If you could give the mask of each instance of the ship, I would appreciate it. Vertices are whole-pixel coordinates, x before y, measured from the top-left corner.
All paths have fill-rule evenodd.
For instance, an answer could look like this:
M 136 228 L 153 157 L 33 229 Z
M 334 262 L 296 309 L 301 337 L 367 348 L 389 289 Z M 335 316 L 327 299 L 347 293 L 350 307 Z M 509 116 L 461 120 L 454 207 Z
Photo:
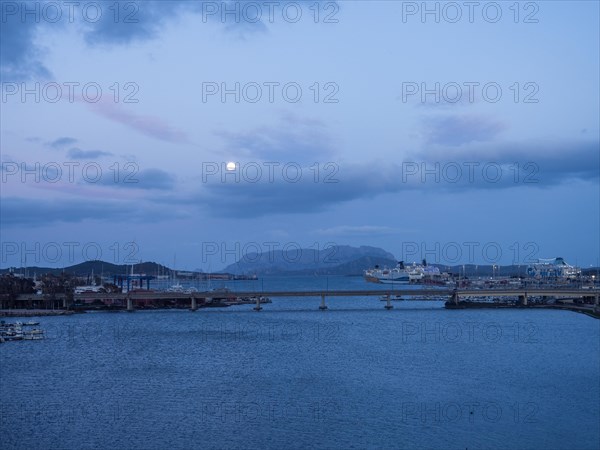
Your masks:
M 87 285 L 89 286 L 81 286 L 75 287 L 74 292 L 76 294 L 97 293 L 105 292 L 105 289 L 101 286 L 91 285 Z
M 75 294 L 96 293 L 104 292 L 105 291 L 102 285 L 98 286 L 95 283 L 94 272 L 92 269 L 91 278 L 91 284 L 83 286 L 77 286 L 73 289 Z
M 529 265 L 526 271 L 527 275 L 530 277 L 538 279 L 549 279 L 553 280 L 568 279 L 575 279 L 581 275 L 581 269 L 570 265 L 564 261 L 563 257 L 558 257 L 551 259 L 538 259 L 539 262 Z
M 368 269 L 364 271 L 364 276 L 366 281 L 378 283 L 409 283 L 410 279 L 409 272 L 406 268 L 403 261 L 399 261 L 396 267 L 391 269 L 385 268 L 381 268 L 377 265 L 372 269 Z
M 431 281 L 436 280 L 441 278 L 441 274 L 439 268 L 432 266 L 428 265 L 425 259 L 423 259 L 422 264 L 418 265 L 415 263 L 408 269 L 410 282 L 415 283 L 419 283 Z

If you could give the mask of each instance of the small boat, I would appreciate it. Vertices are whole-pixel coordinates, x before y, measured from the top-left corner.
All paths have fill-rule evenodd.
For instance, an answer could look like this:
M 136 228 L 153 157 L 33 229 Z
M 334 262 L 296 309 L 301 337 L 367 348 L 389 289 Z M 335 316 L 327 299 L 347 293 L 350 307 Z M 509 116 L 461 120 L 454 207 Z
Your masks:
M 179 283 L 172 285 L 171 287 L 167 289 L 167 292 L 173 292 L 184 293 L 185 291 L 185 290 L 184 286 Z
M 44 334 L 44 331 L 40 329 L 34 329 L 30 330 L 25 332 L 25 333 L 34 335 L 37 334 Z
M 13 340 L 21 340 L 25 337 L 24 336 L 22 332 L 6 332 L 2 334 L 2 336 L 3 338 L 8 341 Z
M 389 296 L 390 301 L 391 300 L 394 301 L 400 301 L 407 300 L 404 298 L 400 295 L 392 295 L 390 296 L 386 295 L 382 295 L 381 297 L 380 295 L 380 301 L 387 301 Z
M 40 324 L 33 321 L 22 323 L 23 322 L 7 323 L 0 321 L 0 340 L 3 342 L 17 340 L 39 340 L 44 339 L 44 331 L 36 328 L 30 330 L 28 329 L 23 329 L 24 326 L 32 326 Z
M 23 340 L 42 340 L 44 339 L 44 335 L 42 334 L 24 334 L 23 336 Z
M 269 297 L 261 296 L 253 296 L 249 297 L 244 297 L 236 299 L 236 303 L 239 304 L 254 304 L 258 302 L 259 303 L 272 303 L 271 299 Z

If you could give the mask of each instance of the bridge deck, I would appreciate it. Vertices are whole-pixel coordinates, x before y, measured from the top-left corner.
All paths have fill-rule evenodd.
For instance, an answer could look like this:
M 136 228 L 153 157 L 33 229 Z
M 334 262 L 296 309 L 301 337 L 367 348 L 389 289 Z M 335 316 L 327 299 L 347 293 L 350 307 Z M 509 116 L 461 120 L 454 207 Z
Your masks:
M 510 289 L 472 290 L 430 289 L 388 289 L 386 290 L 325 290 L 303 291 L 266 291 L 262 292 L 252 291 L 206 292 L 197 292 L 188 294 L 176 293 L 146 293 L 138 292 L 129 294 L 130 298 L 150 298 L 156 296 L 156 298 L 176 297 L 180 298 L 187 297 L 203 298 L 220 297 L 253 297 L 257 296 L 276 297 L 357 297 L 393 295 L 427 297 L 434 296 L 452 296 L 455 292 L 459 297 L 482 296 L 518 296 L 522 295 L 533 296 L 592 296 L 600 294 L 600 290 L 578 289 Z M 120 294 L 126 297 L 128 294 Z

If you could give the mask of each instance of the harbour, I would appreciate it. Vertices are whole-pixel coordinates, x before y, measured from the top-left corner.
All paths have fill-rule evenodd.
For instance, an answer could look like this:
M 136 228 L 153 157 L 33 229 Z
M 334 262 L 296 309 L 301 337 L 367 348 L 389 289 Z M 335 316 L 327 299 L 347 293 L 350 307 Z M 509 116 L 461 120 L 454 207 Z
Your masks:
M 60 2 L 46 1 L 1 1 L 0 56 L 0 450 L 526 450 L 600 450 L 600 83 L 600 2 L 434 2 L 354 1 L 246 2 L 164 1 Z

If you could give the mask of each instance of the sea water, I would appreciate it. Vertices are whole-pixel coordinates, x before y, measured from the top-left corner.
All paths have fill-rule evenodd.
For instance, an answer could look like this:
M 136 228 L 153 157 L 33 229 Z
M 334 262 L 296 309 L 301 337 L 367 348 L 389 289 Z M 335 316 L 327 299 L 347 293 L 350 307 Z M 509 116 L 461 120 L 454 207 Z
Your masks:
M 90 313 L 37 319 L 46 331 L 46 340 L 8 342 L 0 345 L 0 448 L 54 449 L 120 448 L 143 449 L 188 448 L 505 448 L 596 449 L 600 447 L 600 347 L 600 321 L 570 311 L 509 309 L 445 310 L 442 302 L 398 301 L 389 312 L 379 298 L 327 297 L 328 311 L 319 311 L 320 298 L 275 298 L 258 313 L 250 305 L 201 309 L 196 312 L 177 310 Z M 357 277 L 274 278 L 222 283 L 231 289 L 277 290 L 364 289 L 378 287 Z

